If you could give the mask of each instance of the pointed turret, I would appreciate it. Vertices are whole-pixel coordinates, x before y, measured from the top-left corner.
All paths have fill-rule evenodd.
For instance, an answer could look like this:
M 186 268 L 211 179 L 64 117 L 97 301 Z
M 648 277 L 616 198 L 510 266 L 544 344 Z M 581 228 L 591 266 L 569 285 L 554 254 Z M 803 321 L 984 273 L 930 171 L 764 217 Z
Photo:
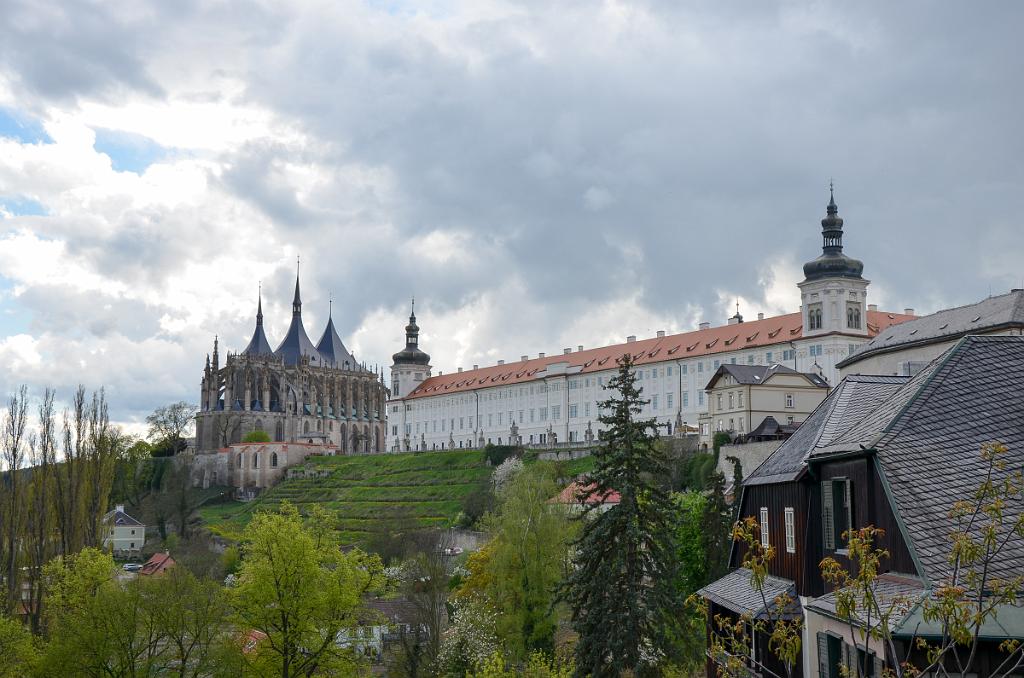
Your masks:
M 333 319 L 333 304 L 329 301 L 329 317 L 327 325 L 316 347 L 322 359 L 325 366 L 330 366 L 339 369 L 354 370 L 357 366 L 354 358 L 344 345 L 334 326 Z
M 298 266 L 293 304 L 293 315 L 291 323 L 285 337 L 278 348 L 274 351 L 274 355 L 283 360 L 285 364 L 292 365 L 298 364 L 303 356 L 307 357 L 312 365 L 318 366 L 322 365 L 322 360 L 316 348 L 308 337 L 303 325 L 301 315 L 301 303 Z
M 263 319 L 261 297 L 261 284 L 258 293 L 258 305 L 256 317 L 256 326 L 252 337 L 246 348 L 242 352 L 243 355 L 253 356 L 266 355 L 273 355 L 273 350 L 265 334 L 263 326 Z
M 219 371 L 219 362 L 218 341 L 218 337 L 216 334 L 213 348 L 212 369 L 215 373 Z
M 395 365 L 406 364 L 412 364 L 425 365 L 429 364 L 430 356 L 418 348 L 418 340 L 419 328 L 417 324 L 414 309 L 414 299 L 413 299 L 411 313 L 409 319 L 409 324 L 405 327 L 406 333 L 406 348 L 392 356 Z

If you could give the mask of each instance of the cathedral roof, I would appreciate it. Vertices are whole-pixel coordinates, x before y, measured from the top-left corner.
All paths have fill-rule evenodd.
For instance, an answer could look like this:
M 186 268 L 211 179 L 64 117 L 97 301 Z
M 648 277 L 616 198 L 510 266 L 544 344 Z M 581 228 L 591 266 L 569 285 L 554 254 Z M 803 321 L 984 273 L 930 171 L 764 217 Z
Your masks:
M 334 326 L 332 313 L 329 313 L 328 323 L 316 347 L 325 365 L 341 369 L 356 369 L 357 365 L 354 358 L 344 345 Z
M 296 280 L 292 320 L 284 339 L 274 352 L 275 356 L 283 360 L 285 364 L 290 365 L 298 364 L 303 356 L 308 357 L 312 365 L 319 366 L 323 364 L 322 359 L 317 349 L 309 338 L 304 328 L 301 315 L 301 301 L 298 274 Z
M 256 326 L 252 337 L 246 348 L 242 351 L 242 355 L 256 356 L 263 355 L 272 355 L 274 352 L 266 336 L 263 326 L 263 319 L 261 299 L 261 293 L 258 300 L 258 306 L 256 320 Z

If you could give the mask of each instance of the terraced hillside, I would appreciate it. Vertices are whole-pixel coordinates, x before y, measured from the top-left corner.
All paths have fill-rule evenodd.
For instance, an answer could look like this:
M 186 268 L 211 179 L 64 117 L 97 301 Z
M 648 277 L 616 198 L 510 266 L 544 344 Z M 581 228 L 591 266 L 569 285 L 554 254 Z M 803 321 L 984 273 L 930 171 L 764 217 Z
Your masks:
M 479 450 L 426 453 L 328 457 L 311 457 L 306 464 L 315 471 L 329 472 L 327 476 L 288 479 L 266 492 L 257 500 L 247 503 L 231 502 L 205 506 L 199 510 L 204 523 L 213 533 L 235 541 L 255 511 L 274 509 L 286 499 L 305 511 L 312 504 L 319 503 L 337 512 L 339 537 L 343 543 L 356 543 L 364 540 L 373 532 L 386 531 L 393 532 L 452 525 L 456 519 L 467 496 L 487 482 L 492 471 Z M 573 475 L 590 468 L 590 459 L 581 459 L 562 466 L 560 473 Z

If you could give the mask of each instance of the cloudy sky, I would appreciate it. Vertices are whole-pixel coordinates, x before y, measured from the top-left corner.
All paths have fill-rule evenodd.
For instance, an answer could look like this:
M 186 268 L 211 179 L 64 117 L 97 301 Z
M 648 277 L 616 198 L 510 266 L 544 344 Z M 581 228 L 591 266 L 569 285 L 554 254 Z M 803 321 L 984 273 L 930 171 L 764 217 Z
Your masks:
M 800 263 L 817 256 L 829 178 L 834 176 L 848 253 L 864 260 L 872 300 L 889 309 L 929 311 L 1021 286 L 1024 275 L 1022 88 L 1024 4 L 1017 2 L 709 2 L 346 0 L 289 3 L 0 0 L 0 388 L 107 386 L 115 420 L 130 423 L 173 399 L 197 400 L 203 361 L 217 333 L 226 349 L 240 350 L 250 335 L 260 279 L 270 339 L 279 342 L 289 319 L 296 256 L 302 256 L 304 313 L 309 334 L 319 337 L 332 298 L 335 323 L 358 358 L 385 366 L 399 347 L 410 298 L 415 294 L 425 347 L 438 370 L 676 330 L 725 321 L 738 297 L 744 314 L 794 312 Z

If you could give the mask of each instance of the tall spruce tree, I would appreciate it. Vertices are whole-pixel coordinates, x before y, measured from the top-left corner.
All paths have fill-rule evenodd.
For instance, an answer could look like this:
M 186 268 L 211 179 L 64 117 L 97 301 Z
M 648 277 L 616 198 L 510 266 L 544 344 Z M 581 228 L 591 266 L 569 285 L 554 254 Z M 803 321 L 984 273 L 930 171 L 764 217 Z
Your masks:
M 639 419 L 645 402 L 637 385 L 632 356 L 627 354 L 618 360 L 619 372 L 610 381 L 607 388 L 618 395 L 599 403 L 602 413 L 599 420 L 605 426 L 594 454 L 596 467 L 590 476 L 591 485 L 585 492 L 603 496 L 616 491 L 622 496 L 619 505 L 601 513 L 599 504 L 588 505 L 582 514 L 583 530 L 576 544 L 575 568 L 564 584 L 563 597 L 571 604 L 573 625 L 579 636 L 576 651 L 576 676 L 618 676 L 627 670 L 637 675 L 656 674 L 659 661 L 666 655 L 675 632 L 681 603 L 674 586 L 677 555 L 675 546 L 676 510 L 666 486 L 670 476 L 665 455 L 657 443 L 657 427 L 654 419 Z

